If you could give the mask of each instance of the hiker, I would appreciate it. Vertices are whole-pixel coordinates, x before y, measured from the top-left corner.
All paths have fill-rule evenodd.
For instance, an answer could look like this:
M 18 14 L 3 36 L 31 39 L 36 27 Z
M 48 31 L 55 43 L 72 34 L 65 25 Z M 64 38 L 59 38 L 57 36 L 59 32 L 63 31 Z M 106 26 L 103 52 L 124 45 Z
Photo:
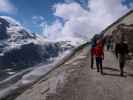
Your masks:
M 110 48 L 112 52 L 113 50 L 113 42 L 112 40 Z
M 94 59 L 94 52 L 96 45 L 96 40 L 92 40 L 90 52 L 91 52 L 91 69 L 93 69 Z
M 102 75 L 103 73 L 102 62 L 104 58 L 103 46 L 103 42 L 100 38 L 98 41 L 97 39 L 95 50 L 96 64 L 97 68 L 97 72 L 99 72 L 100 71 Z
M 128 48 L 127 41 L 123 41 L 125 40 L 121 41 L 121 42 L 116 44 L 115 48 L 115 52 L 116 56 L 119 60 L 120 74 L 122 76 L 124 76 L 124 68 L 126 60 L 126 57 L 128 53 Z
M 112 51 L 113 47 L 113 41 L 112 36 L 108 36 L 106 40 L 106 45 L 107 51 L 111 51 L 110 50 Z
M 111 47 L 111 40 L 108 40 L 107 43 L 107 51 L 109 51 Z

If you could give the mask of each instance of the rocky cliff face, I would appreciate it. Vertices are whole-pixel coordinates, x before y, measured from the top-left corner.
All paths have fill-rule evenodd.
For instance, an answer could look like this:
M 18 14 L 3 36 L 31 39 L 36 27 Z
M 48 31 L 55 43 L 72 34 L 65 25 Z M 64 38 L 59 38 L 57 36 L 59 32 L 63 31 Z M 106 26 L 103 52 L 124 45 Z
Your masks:
M 52 58 L 58 56 L 60 52 L 62 52 L 65 50 L 72 48 L 73 46 L 68 43 L 67 41 L 63 42 L 53 42 L 49 41 L 45 38 L 39 36 L 26 30 L 25 28 L 18 23 L 14 21 L 15 20 L 5 16 L 4 17 L 0 17 L 0 68 L 9 68 L 20 69 L 27 68 L 27 67 L 35 65 L 35 64 L 43 62 L 43 63 L 47 63 L 51 57 Z
M 121 17 L 113 23 L 106 28 L 101 32 L 106 40 L 107 42 L 108 40 L 111 41 L 109 40 L 113 41 L 113 47 L 114 47 L 116 46 L 114 45 L 122 40 L 126 40 L 129 46 L 130 53 L 131 51 L 133 54 L 133 10 L 130 11 Z
M 126 40 L 129 46 L 130 53 L 131 52 L 133 52 L 133 24 L 128 24 L 130 25 L 124 24 L 120 24 L 120 26 L 119 24 L 115 30 L 114 30 L 112 34 L 114 42 L 118 42 L 122 40 Z

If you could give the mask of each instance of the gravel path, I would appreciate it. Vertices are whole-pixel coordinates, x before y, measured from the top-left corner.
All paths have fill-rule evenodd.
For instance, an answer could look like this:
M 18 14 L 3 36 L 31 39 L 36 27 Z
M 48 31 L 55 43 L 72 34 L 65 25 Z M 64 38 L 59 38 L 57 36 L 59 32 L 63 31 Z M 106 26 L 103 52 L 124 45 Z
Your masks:
M 105 75 L 102 75 L 96 71 L 96 65 L 93 71 L 90 69 L 89 56 L 88 51 L 89 51 L 88 47 L 87 47 L 77 53 L 74 57 L 63 65 L 58 69 L 57 69 L 48 76 L 36 84 L 26 91 L 15 100 L 133 100 L 133 70 L 132 66 L 127 64 L 125 68 L 125 77 L 120 77 L 119 75 L 119 71 L 118 62 L 114 55 L 110 52 L 105 52 L 105 58 L 103 66 L 104 66 L 104 71 Z

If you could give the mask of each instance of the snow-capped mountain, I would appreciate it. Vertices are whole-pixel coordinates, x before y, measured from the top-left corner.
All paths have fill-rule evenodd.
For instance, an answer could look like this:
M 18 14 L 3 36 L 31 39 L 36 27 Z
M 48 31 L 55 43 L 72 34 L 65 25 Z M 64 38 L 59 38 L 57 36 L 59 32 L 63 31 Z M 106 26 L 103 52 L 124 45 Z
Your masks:
M 40 34 L 36 34 L 31 32 L 22 26 L 20 23 L 13 19 L 9 17 L 5 16 L 0 16 L 0 68 L 10 68 L 21 69 L 30 66 L 32 66 L 38 63 L 45 62 L 45 63 L 49 61 L 49 59 L 55 57 L 59 55 L 59 53 L 64 51 L 73 47 L 68 41 L 64 42 L 54 42 L 49 41 L 45 38 L 41 36 L 38 35 Z

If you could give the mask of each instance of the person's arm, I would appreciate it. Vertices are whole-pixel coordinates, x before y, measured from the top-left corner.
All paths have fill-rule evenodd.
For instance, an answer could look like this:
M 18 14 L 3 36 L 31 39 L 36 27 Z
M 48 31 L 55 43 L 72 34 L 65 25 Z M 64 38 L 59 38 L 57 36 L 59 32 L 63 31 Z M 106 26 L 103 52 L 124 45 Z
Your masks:
M 102 59 L 104 59 L 104 53 L 103 51 L 103 55 Z
M 118 59 L 118 44 L 116 44 L 115 49 L 115 54 Z
M 104 49 L 102 49 L 102 59 L 104 59 Z
M 126 44 L 127 53 L 128 55 L 129 51 L 128 44 L 127 46 Z

